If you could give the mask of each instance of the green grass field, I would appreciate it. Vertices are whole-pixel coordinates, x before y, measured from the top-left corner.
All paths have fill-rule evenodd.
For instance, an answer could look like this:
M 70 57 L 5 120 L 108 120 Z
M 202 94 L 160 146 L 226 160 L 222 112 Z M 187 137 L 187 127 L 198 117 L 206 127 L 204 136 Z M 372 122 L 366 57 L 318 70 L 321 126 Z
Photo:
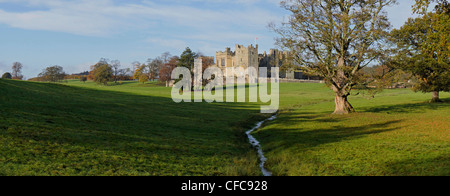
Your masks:
M 258 121 L 269 116 L 260 114 L 259 105 L 255 103 L 174 103 L 170 97 L 170 89 L 153 84 L 139 84 L 135 82 L 125 82 L 121 85 L 101 86 L 88 82 L 70 81 L 64 84 L 55 84 L 4 80 L 0 80 L 0 175 L 195 175 L 205 176 L 226 175 L 260 175 L 257 155 L 248 142 L 244 132 Z M 267 158 L 266 167 L 276 175 L 450 175 L 450 93 L 441 93 L 444 103 L 427 104 L 432 95 L 413 92 L 407 89 L 386 90 L 370 100 L 359 95 L 350 97 L 350 101 L 359 113 L 341 116 L 330 115 L 334 109 L 334 95 L 324 84 L 281 84 L 281 107 L 278 119 L 268 123 L 254 134 L 261 142 Z
M 267 168 L 277 175 L 343 175 L 347 176 L 398 175 L 450 175 L 450 93 L 442 93 L 441 98 L 446 102 L 433 104 L 428 103 L 431 98 L 431 94 L 415 93 L 408 89 L 385 90 L 373 99 L 368 99 L 361 96 L 351 96 L 350 101 L 358 112 L 350 115 L 331 115 L 334 108 L 333 93 L 321 85 L 309 84 L 284 84 L 281 90 L 283 107 L 278 119 L 268 124 L 257 133 L 268 159 Z
M 175 104 L 170 97 L 170 89 L 151 84 L 143 85 L 132 82 L 117 86 L 98 86 L 93 83 L 70 82 L 66 85 L 5 80 L 0 80 L 0 168 L 0 175 L 209 175 L 259 175 L 260 171 L 257 165 L 257 155 L 247 142 L 244 129 L 252 125 L 244 123 L 251 117 L 258 117 L 255 106 L 238 104 L 215 104 L 197 103 Z

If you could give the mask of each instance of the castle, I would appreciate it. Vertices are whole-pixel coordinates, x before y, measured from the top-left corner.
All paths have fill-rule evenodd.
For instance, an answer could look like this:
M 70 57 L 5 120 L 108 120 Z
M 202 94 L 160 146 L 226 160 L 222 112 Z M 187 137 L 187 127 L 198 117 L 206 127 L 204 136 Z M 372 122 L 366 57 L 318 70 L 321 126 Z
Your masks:
M 259 63 L 258 54 L 258 45 L 255 46 L 251 45 L 247 47 L 245 47 L 241 45 L 236 44 L 234 53 L 230 48 L 226 48 L 224 52 L 220 51 L 216 53 L 216 66 L 222 69 L 223 73 L 227 73 L 225 71 L 227 67 L 241 67 L 245 69 L 249 67 L 254 67 L 257 71 L 259 66 L 258 61 Z
M 231 51 L 231 48 L 226 48 L 225 51 L 220 51 L 216 52 L 216 66 L 219 67 L 226 74 L 226 67 L 241 67 L 245 69 L 249 67 L 254 67 L 259 74 L 259 67 L 266 67 L 268 72 L 266 76 L 271 77 L 271 67 L 281 67 L 284 63 L 289 62 L 289 51 L 280 51 L 275 49 L 271 49 L 268 55 L 265 51 L 262 55 L 258 53 L 258 45 L 253 46 L 253 45 L 246 47 L 242 45 L 236 44 L 235 47 L 235 51 Z M 294 79 L 295 77 L 294 70 L 287 71 L 283 70 L 280 73 L 280 78 Z

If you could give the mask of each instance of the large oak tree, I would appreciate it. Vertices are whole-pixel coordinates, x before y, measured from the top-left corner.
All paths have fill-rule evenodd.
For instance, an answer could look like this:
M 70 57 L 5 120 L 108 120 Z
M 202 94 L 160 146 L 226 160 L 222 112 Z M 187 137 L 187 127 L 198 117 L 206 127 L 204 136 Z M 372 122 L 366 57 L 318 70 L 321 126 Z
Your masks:
M 397 54 L 393 59 L 392 63 L 393 67 L 402 69 L 412 73 L 417 77 L 419 82 L 415 86 L 415 90 L 433 93 L 432 102 L 439 102 L 439 91 L 450 91 L 450 3 L 446 0 L 416 0 L 414 7 L 414 12 L 421 14 L 421 17 L 411 18 L 400 28 L 393 31 L 392 34 L 393 41 L 397 44 Z M 434 11 L 428 12 L 429 3 L 435 3 Z
M 288 21 L 281 24 L 281 26 L 272 25 L 272 27 L 280 36 L 277 43 L 293 52 L 294 59 L 301 67 L 305 72 L 314 74 L 323 77 L 335 93 L 335 114 L 346 114 L 354 111 L 353 107 L 348 101 L 348 97 L 353 87 L 359 83 L 358 72 L 363 68 L 373 63 L 377 60 L 381 60 L 387 49 L 387 38 L 389 34 L 390 24 L 384 11 L 385 7 L 395 4 L 397 0 L 287 0 L 282 2 L 282 6 L 292 13 Z
M 167 60 L 167 61 L 159 70 L 159 80 L 166 83 L 166 87 L 169 87 L 169 81 L 173 80 L 171 78 L 172 71 L 178 66 L 179 62 L 179 57 L 178 56 L 174 56 Z
M 63 80 L 66 74 L 65 73 L 63 70 L 63 67 L 56 65 L 54 66 L 52 66 L 48 67 L 41 72 L 38 76 L 40 78 L 44 81 L 55 82 L 59 82 Z
M 96 83 L 106 85 L 110 82 L 114 80 L 114 75 L 112 66 L 104 59 L 102 59 L 96 64 L 91 66 L 91 70 L 90 74 L 93 79 Z
M 415 86 L 415 90 L 425 92 L 433 92 L 432 102 L 439 102 L 439 91 L 450 91 L 450 15 L 446 14 L 432 13 L 427 13 L 421 17 L 415 18 L 411 18 L 399 29 L 394 30 L 392 33 L 393 40 L 397 43 L 397 54 L 393 59 L 392 66 L 409 72 L 413 74 L 417 77 L 418 81 Z

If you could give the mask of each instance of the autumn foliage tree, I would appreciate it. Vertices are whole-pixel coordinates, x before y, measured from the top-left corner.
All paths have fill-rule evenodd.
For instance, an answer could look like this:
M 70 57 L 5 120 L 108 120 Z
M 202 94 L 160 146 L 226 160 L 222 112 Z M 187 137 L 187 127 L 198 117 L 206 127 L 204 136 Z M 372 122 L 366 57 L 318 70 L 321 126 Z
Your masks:
M 202 73 L 204 73 L 206 69 L 208 69 L 210 67 L 215 64 L 214 59 L 214 57 L 209 57 L 201 55 L 202 56 L 198 57 L 202 59 Z M 209 81 L 204 79 L 202 79 L 202 85 L 205 86 Z M 214 79 L 213 77 L 212 79 Z
M 130 68 L 125 68 L 123 69 L 119 69 L 118 74 L 118 76 L 117 76 L 119 80 L 132 80 L 132 76 L 131 76 L 128 74 L 132 71 L 131 70 Z
M 102 60 L 96 64 L 92 66 L 91 65 L 91 70 L 90 74 L 92 78 L 96 83 L 106 85 L 111 81 L 114 81 L 114 78 L 113 69 L 111 65 L 109 65 L 106 61 L 102 61 Z
M 167 63 L 164 64 L 159 70 L 159 80 L 166 83 L 166 87 L 170 86 L 169 85 L 169 81 L 173 80 L 171 78 L 172 71 L 178 66 L 179 62 L 179 57 L 175 56 L 174 56 L 170 58 Z
M 381 60 L 387 49 L 386 44 L 389 33 L 390 24 L 384 11 L 384 8 L 394 4 L 396 0 L 364 0 L 359 1 L 353 0 L 287 0 L 282 2 L 282 6 L 291 13 L 289 20 L 280 26 L 271 25 L 272 29 L 280 35 L 277 41 L 279 45 L 290 50 L 293 54 L 295 62 L 301 66 L 304 71 L 324 78 L 327 83 L 335 93 L 335 114 L 346 114 L 354 111 L 353 106 L 349 103 L 348 98 L 353 88 L 360 83 L 358 75 L 361 69 L 369 65 L 377 60 Z
M 157 79 L 159 73 L 159 69 L 160 69 L 163 63 L 163 60 L 159 57 L 158 57 L 154 59 L 148 59 L 147 63 L 147 74 L 149 79 L 153 81 L 153 80 Z
M 137 66 L 134 72 L 133 77 L 133 78 L 137 80 L 142 83 L 144 83 L 148 81 L 147 67 L 145 64 L 143 64 L 138 67 Z
M 411 18 L 399 29 L 392 30 L 392 36 L 393 40 L 397 45 L 397 54 L 392 61 L 392 66 L 409 72 L 413 74 L 417 77 L 418 81 L 414 87 L 415 91 L 430 92 L 434 93 L 431 102 L 439 102 L 439 91 L 450 91 L 450 20 L 449 3 L 445 0 L 428 1 L 424 0 L 421 1 L 417 0 L 415 7 L 416 12 L 421 13 L 422 17 Z M 425 12 L 430 2 L 436 2 L 438 3 L 433 12 Z
M 436 12 L 441 13 L 450 13 L 450 3 L 447 1 L 449 0 L 415 0 L 415 4 L 413 6 L 413 11 L 416 13 L 423 14 L 427 13 L 427 11 L 431 3 L 436 3 L 435 10 Z
M 42 81 L 55 82 L 59 82 L 63 80 L 65 76 L 66 75 L 61 66 L 56 65 L 54 66 L 48 67 L 42 72 L 37 76 L 40 77 Z
M 12 68 L 12 79 L 18 80 L 22 80 L 23 79 L 23 75 L 22 77 L 21 73 L 23 66 L 20 62 L 14 62 Z

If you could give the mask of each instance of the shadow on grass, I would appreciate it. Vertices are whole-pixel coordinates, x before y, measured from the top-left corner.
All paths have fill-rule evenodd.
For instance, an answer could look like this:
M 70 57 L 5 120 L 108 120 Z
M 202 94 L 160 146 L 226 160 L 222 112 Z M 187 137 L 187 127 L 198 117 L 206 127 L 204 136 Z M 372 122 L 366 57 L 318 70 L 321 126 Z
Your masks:
M 366 112 L 383 113 L 417 113 L 422 112 L 425 110 L 438 110 L 446 107 L 450 107 L 450 98 L 444 98 L 446 99 L 442 99 L 442 102 L 432 103 L 427 102 L 419 103 L 402 104 L 392 105 L 388 105 L 372 107 L 361 108 L 361 110 Z
M 364 150 L 364 146 L 366 142 L 374 142 L 370 139 L 364 139 L 371 136 L 388 132 L 394 132 L 404 127 L 401 124 L 402 120 L 387 120 L 382 122 L 368 123 L 352 123 L 345 117 L 331 118 L 333 117 L 323 117 L 331 115 L 307 115 L 305 114 L 291 119 L 285 117 L 281 117 L 278 122 L 278 126 L 273 126 L 269 125 L 259 132 L 257 138 L 263 143 L 263 149 L 266 153 L 268 158 L 267 167 L 275 175 L 304 175 L 304 173 L 311 173 L 307 175 L 326 175 L 327 172 L 341 172 L 341 170 L 332 168 L 320 168 L 325 164 L 333 164 L 328 162 L 322 164 L 322 156 L 334 159 L 342 158 L 347 160 L 356 159 L 350 155 L 344 153 L 354 150 Z M 288 126 L 285 128 L 279 128 L 284 126 L 286 121 L 290 123 L 296 121 L 297 125 Z M 356 165 L 360 160 L 354 160 Z M 352 164 L 346 166 L 352 167 Z
M 275 142 L 271 146 L 275 148 L 282 148 L 287 149 L 291 148 L 297 151 L 304 151 L 309 150 L 314 147 L 326 144 L 340 142 L 346 140 L 350 140 L 355 139 L 369 135 L 398 130 L 403 127 L 394 125 L 401 122 L 401 120 L 393 120 L 386 122 L 356 126 L 336 125 L 325 128 L 308 129 L 306 128 L 302 130 L 302 128 L 296 129 L 292 129 L 266 128 L 263 132 L 259 133 L 258 137 L 265 138 L 271 137 L 269 135 L 273 136 L 270 140 Z M 305 121 L 317 123 L 326 122 L 331 122 L 335 123 L 341 121 L 338 119 L 333 119 L 329 118 L 321 119 L 317 119 L 313 115 L 310 119 L 305 117 Z M 299 119 L 296 117 L 297 124 Z
M 445 155 L 441 155 L 437 157 L 433 158 L 429 158 L 423 159 L 420 158 L 416 159 L 411 159 L 399 161 L 388 163 L 384 166 L 386 175 L 405 176 L 419 176 L 423 175 L 430 176 L 450 176 L 450 154 Z
M 267 127 L 262 132 L 258 133 L 261 138 L 273 136 L 275 137 L 269 140 L 272 141 L 288 148 L 291 146 L 302 150 L 307 150 L 312 147 L 318 146 L 323 144 L 339 142 L 345 140 L 349 140 L 367 135 L 380 133 L 398 130 L 403 127 L 395 125 L 402 122 L 402 120 L 394 120 L 369 124 L 366 122 L 361 121 L 360 123 L 349 122 L 349 121 L 358 120 L 359 113 L 348 115 L 333 115 L 326 111 L 318 112 L 304 112 L 293 110 L 281 113 L 276 122 L 279 124 L 273 128 Z M 290 127 L 296 127 L 294 129 Z M 321 101 L 321 103 L 326 101 Z M 379 110 L 384 111 L 384 109 Z
M 212 103 L 174 103 L 171 98 L 165 97 L 137 95 L 123 92 L 89 89 L 55 84 L 0 80 L 0 140 L 6 144 L 1 147 L 4 158 L 1 162 L 5 161 L 12 165 L 8 168 L 25 167 L 24 163 L 30 163 L 29 171 L 34 171 L 38 175 L 49 175 L 56 170 L 62 174 L 75 175 L 100 174 L 137 175 L 225 175 L 224 167 L 233 167 L 233 162 L 240 159 L 253 150 L 247 142 L 244 130 L 236 130 L 229 127 L 247 119 L 246 123 L 252 124 L 252 116 L 259 113 L 258 107 L 237 103 L 230 104 Z M 259 171 L 255 163 L 255 172 Z

